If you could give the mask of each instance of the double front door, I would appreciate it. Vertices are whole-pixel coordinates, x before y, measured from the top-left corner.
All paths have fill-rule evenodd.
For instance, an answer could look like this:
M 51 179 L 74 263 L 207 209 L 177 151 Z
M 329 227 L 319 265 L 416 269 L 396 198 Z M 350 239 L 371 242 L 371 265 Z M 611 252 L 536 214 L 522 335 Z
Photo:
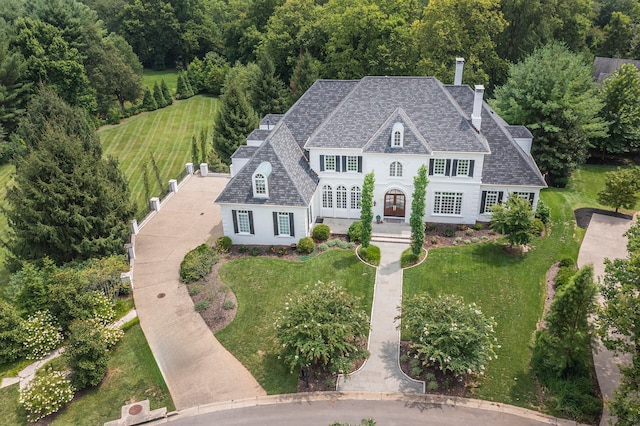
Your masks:
M 384 216 L 393 217 L 405 217 L 405 195 L 401 191 L 397 190 L 391 190 L 385 194 Z

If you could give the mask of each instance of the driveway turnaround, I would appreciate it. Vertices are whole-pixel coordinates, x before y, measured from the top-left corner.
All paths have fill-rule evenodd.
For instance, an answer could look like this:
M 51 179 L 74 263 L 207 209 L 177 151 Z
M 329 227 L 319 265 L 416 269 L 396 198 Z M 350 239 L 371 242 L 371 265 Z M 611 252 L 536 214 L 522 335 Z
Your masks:
M 222 177 L 202 177 L 193 174 L 179 189 L 143 227 L 135 238 L 136 255 L 133 275 L 135 304 L 141 326 L 169 389 L 175 405 L 178 410 L 214 402 L 261 396 L 266 393 L 251 375 L 214 337 L 194 307 L 185 285 L 179 282 L 179 266 L 187 252 L 211 238 L 221 236 L 220 211 L 213 201 L 229 179 Z
M 579 267 L 589 264 L 593 264 L 594 270 L 594 278 L 602 280 L 605 271 L 604 258 L 612 260 L 618 258 L 625 258 L 627 254 L 627 238 L 622 235 L 629 229 L 631 221 L 620 218 L 597 214 L 593 214 L 580 249 L 577 263 Z M 616 357 L 613 352 L 606 349 L 598 339 L 596 351 L 594 351 L 594 363 L 598 381 L 604 400 L 610 399 L 619 385 L 621 375 L 618 369 L 618 363 L 630 361 Z M 609 424 L 611 417 L 605 405 L 600 425 L 604 426 Z
M 402 372 L 399 366 L 400 332 L 397 328 L 398 322 L 394 319 L 399 313 L 398 309 L 402 301 L 402 291 L 403 273 L 400 267 L 400 258 L 403 251 L 410 246 L 406 244 L 395 242 L 382 242 L 376 241 L 375 244 L 380 247 L 382 257 L 376 275 L 368 348 L 370 355 L 363 366 L 357 371 L 346 376 L 340 376 L 337 385 L 337 391 L 397 392 L 404 393 L 416 392 L 424 393 L 424 382 L 411 379 Z

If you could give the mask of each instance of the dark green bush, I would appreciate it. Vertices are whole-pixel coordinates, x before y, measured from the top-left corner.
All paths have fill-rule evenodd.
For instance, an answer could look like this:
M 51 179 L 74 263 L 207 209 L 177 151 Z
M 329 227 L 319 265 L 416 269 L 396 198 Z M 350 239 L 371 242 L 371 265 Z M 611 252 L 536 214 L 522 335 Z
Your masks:
M 299 241 L 297 245 L 297 252 L 303 254 L 308 254 L 313 252 L 315 248 L 315 244 L 312 238 L 310 237 L 304 237 L 299 240 Z
M 220 237 L 216 240 L 215 245 L 216 250 L 220 253 L 224 253 L 228 252 L 232 245 L 232 241 L 230 237 L 226 236 L 221 236 L 223 237 Z
M 381 256 L 380 248 L 374 245 L 370 245 L 368 248 L 361 247 L 359 251 L 361 257 L 368 263 L 375 266 L 379 265 Z
M 190 251 L 185 257 L 181 263 L 180 268 L 180 278 L 183 283 L 190 283 L 196 281 L 206 276 L 211 273 L 212 267 L 218 260 L 217 256 L 213 248 L 206 244 L 201 244 L 201 245 Z
M 545 228 L 545 226 L 541 219 L 535 218 L 531 221 L 531 226 L 530 230 L 532 234 L 539 236 L 541 236 Z
M 574 266 L 568 266 L 566 267 L 560 267 L 556 276 L 555 283 L 556 290 L 562 287 L 568 283 L 572 277 L 576 274 L 576 270 Z
M 414 255 L 411 248 L 404 250 L 401 256 L 401 267 L 403 268 L 411 265 L 417 263 L 418 259 L 419 258 L 415 255 Z
M 195 308 L 194 306 L 196 312 L 201 312 L 207 310 L 210 305 L 209 301 L 205 300 L 200 300 L 195 304 Z
M 568 257 L 564 257 L 560 262 L 560 267 L 575 267 L 575 263 L 574 259 Z
M 318 224 L 313 228 L 312 235 L 313 238 L 319 241 L 324 241 L 328 239 L 330 235 L 330 229 L 328 225 L 322 224 Z
M 479 231 L 484 229 L 484 225 L 483 224 L 478 222 L 474 225 L 474 229 Z
M 252 256 L 257 256 L 261 254 L 262 254 L 262 250 L 258 247 L 253 247 L 249 250 L 249 254 Z
M 446 228 L 445 230 L 444 228 L 443 235 L 445 237 L 454 237 L 455 235 L 455 230 L 452 228 Z
M 539 219 L 545 224 L 549 223 L 550 215 L 550 210 L 548 206 L 541 200 L 539 200 L 535 213 L 535 218 Z
M 360 221 L 356 221 L 351 224 L 351 225 L 348 230 L 348 236 L 350 241 L 360 241 L 362 232 L 362 222 Z

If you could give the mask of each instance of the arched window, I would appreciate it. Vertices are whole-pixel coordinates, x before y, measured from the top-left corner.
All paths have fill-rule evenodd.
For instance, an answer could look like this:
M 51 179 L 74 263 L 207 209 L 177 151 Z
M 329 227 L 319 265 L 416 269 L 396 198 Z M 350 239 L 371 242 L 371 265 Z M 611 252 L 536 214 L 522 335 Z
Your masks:
M 266 195 L 266 180 L 264 176 L 264 175 L 258 173 L 254 175 L 254 179 L 255 191 L 256 195 Z
M 350 190 L 350 208 L 352 209 L 356 209 L 360 210 L 361 208 L 361 188 L 358 186 L 353 186 Z
M 395 161 L 391 163 L 390 167 L 390 171 L 389 175 L 392 177 L 402 177 L 402 172 L 403 174 L 402 168 L 402 164 L 399 162 Z
M 332 208 L 333 206 L 333 200 L 332 187 L 329 185 L 325 185 L 323 186 L 322 197 L 322 207 L 325 208 Z
M 253 196 L 257 198 L 266 198 L 269 196 L 268 181 L 270 175 L 272 171 L 271 163 L 265 161 L 260 164 L 256 169 L 252 176 L 253 190 Z
M 402 123 L 395 123 L 393 126 L 391 136 L 391 142 L 390 140 L 391 147 L 402 147 L 403 145 L 404 127 Z
M 336 188 L 336 208 L 341 209 L 346 209 L 347 207 L 347 190 L 345 186 L 341 185 Z

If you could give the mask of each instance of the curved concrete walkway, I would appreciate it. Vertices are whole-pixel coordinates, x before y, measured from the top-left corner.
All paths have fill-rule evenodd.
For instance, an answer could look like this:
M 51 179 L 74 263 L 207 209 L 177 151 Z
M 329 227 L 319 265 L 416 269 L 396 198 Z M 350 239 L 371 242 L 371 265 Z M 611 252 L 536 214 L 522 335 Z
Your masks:
M 593 214 L 580 249 L 577 263 L 579 267 L 592 264 L 594 268 L 594 277 L 600 281 L 604 275 L 605 270 L 604 259 L 626 258 L 627 254 L 626 245 L 628 240 L 623 235 L 630 226 L 631 221 L 606 215 Z M 603 346 L 599 339 L 594 354 L 594 363 L 598 381 L 604 400 L 610 399 L 619 385 L 621 375 L 617 365 L 630 359 L 617 357 Z M 600 424 L 602 426 L 609 425 L 609 420 L 613 420 L 605 406 Z M 598 301 L 602 304 L 602 298 Z
M 141 326 L 166 382 L 177 410 L 209 403 L 266 395 L 264 391 L 251 375 L 214 337 L 194 307 L 185 285 L 179 282 L 179 266 L 186 253 L 209 238 L 222 235 L 219 207 L 214 205 L 213 201 L 229 180 L 223 177 L 202 177 L 195 175 L 186 181 L 172 197 L 162 205 L 161 209 L 141 230 L 135 239 L 134 298 Z
M 363 366 L 355 372 L 346 376 L 339 376 L 337 386 L 337 391 L 362 391 L 373 392 L 424 393 L 425 389 L 424 382 L 411 379 L 402 372 L 399 366 L 400 332 L 397 328 L 398 323 L 395 319 L 399 312 L 397 307 L 401 306 L 402 295 L 403 272 L 400 266 L 400 258 L 403 251 L 409 247 L 407 244 L 383 242 L 377 241 L 373 243 L 381 248 L 381 260 L 376 275 L 368 348 L 370 355 Z

